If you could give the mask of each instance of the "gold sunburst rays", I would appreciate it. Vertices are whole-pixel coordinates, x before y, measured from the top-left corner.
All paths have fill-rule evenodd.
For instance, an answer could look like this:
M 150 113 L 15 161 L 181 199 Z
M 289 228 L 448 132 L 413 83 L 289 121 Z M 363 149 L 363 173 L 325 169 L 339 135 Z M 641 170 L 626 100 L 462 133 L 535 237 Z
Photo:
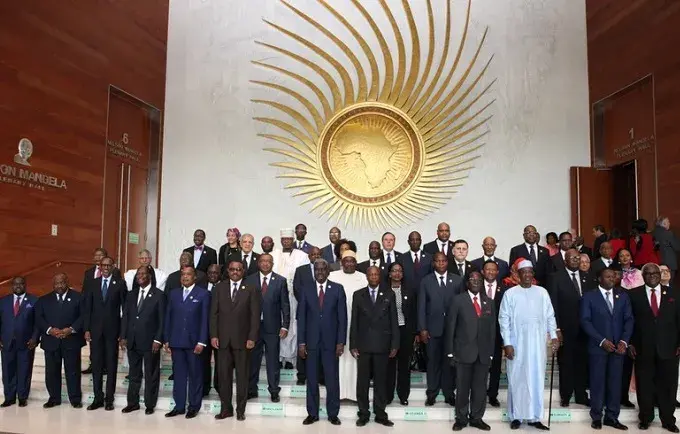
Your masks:
M 388 26 L 381 27 L 367 7 L 358 0 L 344 0 L 356 13 L 340 13 L 337 1 L 315 0 L 349 36 L 344 39 L 327 25 L 285 0 L 280 0 L 293 17 L 300 19 L 314 31 L 314 37 L 306 37 L 294 31 L 297 26 L 264 20 L 265 24 L 292 42 L 296 49 L 287 49 L 279 43 L 256 42 L 288 59 L 285 66 L 274 61 L 252 61 L 256 65 L 283 78 L 276 81 L 250 80 L 253 84 L 281 94 L 283 99 L 252 99 L 254 103 L 266 107 L 273 115 L 253 119 L 285 134 L 262 133 L 258 135 L 282 146 L 264 149 L 284 158 L 271 164 L 281 170 L 277 177 L 289 180 L 286 187 L 320 216 L 340 223 L 377 228 L 409 225 L 442 207 L 463 184 L 488 134 L 489 109 L 494 102 L 489 95 L 495 79 L 484 85 L 492 58 L 482 59 L 488 28 L 471 50 L 469 40 L 471 0 L 467 0 L 461 36 L 456 43 L 452 35 L 452 0 L 378 0 L 376 9 Z M 446 12 L 443 41 L 436 41 L 434 13 L 437 1 L 444 3 Z M 427 25 L 421 30 L 414 20 L 421 8 L 427 16 Z M 399 23 L 394 7 L 401 7 L 406 24 Z M 396 52 L 390 51 L 389 38 L 394 40 Z M 364 34 L 357 29 L 357 24 L 366 27 Z M 463 58 L 471 51 L 469 61 Z M 404 40 L 411 40 L 409 49 Z

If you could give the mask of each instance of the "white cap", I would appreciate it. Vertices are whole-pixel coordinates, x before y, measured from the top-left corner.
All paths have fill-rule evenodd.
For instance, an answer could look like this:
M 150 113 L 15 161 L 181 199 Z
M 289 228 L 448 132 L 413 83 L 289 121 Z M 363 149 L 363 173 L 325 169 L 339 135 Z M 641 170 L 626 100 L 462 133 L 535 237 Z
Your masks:
M 287 228 L 285 229 L 281 229 L 280 232 L 280 238 L 293 238 L 295 235 L 294 230 L 291 228 Z
M 520 262 L 518 266 L 518 270 L 520 270 L 524 268 L 534 268 L 533 265 L 533 263 L 529 260 L 524 260 Z

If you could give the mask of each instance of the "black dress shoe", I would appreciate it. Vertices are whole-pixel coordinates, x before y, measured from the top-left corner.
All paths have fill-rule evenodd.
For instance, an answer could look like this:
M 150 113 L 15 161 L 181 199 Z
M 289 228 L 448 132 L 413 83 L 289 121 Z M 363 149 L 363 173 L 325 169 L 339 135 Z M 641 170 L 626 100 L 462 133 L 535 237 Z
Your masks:
M 360 417 L 356 422 L 356 426 L 361 427 L 365 426 L 369 421 L 369 418 L 364 417 Z
M 87 407 L 88 412 L 89 411 L 96 410 L 100 408 L 104 407 L 104 403 L 95 401 Z
M 72 408 L 79 409 L 83 407 L 83 406 L 81 402 L 74 402 L 76 403 L 71 403 Z
M 638 425 L 638 429 L 643 430 L 647 430 L 649 427 L 649 423 L 647 422 L 639 422 Z
M 336 426 L 341 425 L 341 423 L 340 419 L 336 416 L 337 417 L 329 417 L 328 419 L 331 424 Z
M 570 404 L 569 400 L 562 400 L 561 398 L 560 402 L 560 406 L 565 408 L 570 406 Z
M 90 365 L 89 367 L 84 370 L 81 371 L 82 374 L 92 374 L 92 366 Z
M 105 407 L 105 411 L 113 411 L 115 407 L 114 407 L 113 403 L 106 403 L 104 409 Z
M 603 423 L 604 426 L 608 426 L 619 430 L 628 430 L 627 426 L 622 424 L 617 420 L 611 420 L 605 419 Z
M 248 401 L 249 400 L 251 399 L 255 399 L 259 396 L 257 392 L 254 393 L 250 392 L 249 392 L 247 396 Z
M 460 431 L 467 426 L 467 424 L 462 422 L 456 421 L 453 426 L 452 429 L 454 431 Z
M 437 398 L 433 397 L 432 398 L 428 397 L 425 402 L 425 406 L 433 406 L 435 403 Z
M 233 417 L 234 415 L 233 408 L 232 410 L 228 410 L 222 411 L 214 416 L 215 419 L 220 420 Z
M 602 428 L 602 422 L 598 420 L 595 420 L 591 422 L 591 428 L 597 430 L 601 430 Z
M 590 399 L 588 398 L 584 398 L 586 399 L 577 399 L 576 398 L 575 403 L 581 405 L 588 407 L 590 407 Z
M 57 406 L 58 406 L 62 403 L 58 402 L 50 401 L 48 400 L 44 405 L 43 403 L 43 408 L 51 408 Z
M 631 409 L 635 408 L 635 406 L 628 398 L 627 400 L 623 400 L 621 401 L 621 405 L 622 407 Z
M 168 380 L 173 381 L 174 381 L 174 374 L 171 374 L 168 378 Z
M 145 411 L 145 415 L 150 415 L 154 414 L 155 411 L 154 408 L 146 408 Z
M 308 415 L 303 421 L 303 425 L 310 425 L 318 421 L 320 421 L 319 420 L 318 416 L 312 416 Z
M 680 431 L 680 429 L 674 424 L 662 424 L 662 428 L 663 428 L 670 432 L 675 433 L 679 433 Z
M 453 407 L 455 407 L 455 396 L 453 396 L 445 399 L 445 403 Z
M 489 405 L 493 406 L 491 407 L 496 407 L 496 408 L 500 407 L 500 403 L 496 397 L 491 398 L 490 396 L 488 403 L 489 401 Z
M 528 423 L 528 425 L 540 430 L 546 431 L 550 430 L 548 429 L 550 428 L 544 425 L 539 421 L 535 422 L 532 422 Z
M 27 405 L 27 400 L 25 399 L 20 399 L 18 400 L 19 404 L 18 403 L 19 407 L 26 407 Z
M 132 405 L 128 405 L 122 409 L 122 413 L 131 413 L 131 412 L 140 410 L 140 405 L 138 404 L 134 404 Z
M 375 418 L 375 422 L 379 424 L 387 427 L 391 427 L 394 426 L 394 423 L 386 417 L 384 418 Z
M 513 420 L 510 425 L 511 430 L 515 430 L 519 429 L 520 425 L 521 425 L 521 421 L 519 420 Z
M 238 413 L 236 419 L 239 421 L 244 421 L 246 418 L 244 413 Z
M 17 402 L 14 400 L 5 400 L 1 405 L 0 403 L 0 407 L 5 408 L 13 405 Z
M 400 404 L 403 406 L 408 406 L 409 404 L 408 400 L 406 399 L 402 399 L 401 401 L 400 399 Z
M 275 403 L 279 402 L 280 401 L 280 397 L 278 393 L 276 394 L 272 394 L 271 397 L 271 401 Z
M 305 380 L 299 379 L 296 381 L 296 385 L 300 386 L 305 384 Z
M 675 406 L 676 408 L 680 408 L 680 402 L 677 400 L 676 399 Z
M 491 427 L 482 420 L 480 419 L 481 420 L 470 421 L 470 426 L 478 429 L 484 431 L 490 431 Z
M 180 411 L 176 409 L 174 409 L 169 412 L 165 414 L 165 417 L 169 417 L 168 418 L 176 416 L 185 414 L 185 411 Z
M 188 410 L 185 416 L 186 419 L 190 419 L 195 418 L 198 414 L 198 410 L 193 409 L 189 409 L 191 410 Z

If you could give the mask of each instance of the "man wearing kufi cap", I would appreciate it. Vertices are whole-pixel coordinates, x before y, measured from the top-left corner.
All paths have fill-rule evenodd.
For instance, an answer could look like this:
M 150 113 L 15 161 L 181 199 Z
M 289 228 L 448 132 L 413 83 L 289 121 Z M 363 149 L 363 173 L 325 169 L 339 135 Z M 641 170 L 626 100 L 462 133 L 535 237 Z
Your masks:
M 499 315 L 499 322 L 507 363 L 508 391 L 508 416 L 511 421 L 510 429 L 518 429 L 523 421 L 540 430 L 549 430 L 540 421 L 544 414 L 543 397 L 547 355 L 546 335 L 549 334 L 553 353 L 558 350 L 558 343 L 555 318 L 551 300 L 545 288 L 532 284 L 534 273 L 534 267 L 531 261 L 524 259 L 518 266 L 520 284 L 507 290 L 502 300 Z
M 293 280 L 296 268 L 309 262 L 308 256 L 301 250 L 294 248 L 295 232 L 293 228 L 285 228 L 280 230 L 280 248 L 275 248 L 271 253 L 273 260 L 273 272 L 286 278 L 288 288 L 293 288 Z M 289 290 L 289 296 L 291 319 L 287 337 L 282 339 L 280 350 L 280 360 L 285 363 L 285 369 L 292 369 L 297 359 L 297 324 L 294 313 L 297 309 L 297 301 L 292 290 Z

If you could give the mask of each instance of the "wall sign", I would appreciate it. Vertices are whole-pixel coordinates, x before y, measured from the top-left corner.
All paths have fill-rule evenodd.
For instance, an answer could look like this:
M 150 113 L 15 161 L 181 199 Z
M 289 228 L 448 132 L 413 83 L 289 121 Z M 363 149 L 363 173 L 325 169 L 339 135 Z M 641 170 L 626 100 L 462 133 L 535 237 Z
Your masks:
M 29 160 L 33 153 L 34 148 L 32 142 L 26 138 L 22 138 L 19 142 L 18 147 L 18 151 L 14 156 L 14 162 L 17 165 L 7 164 L 0 164 L 0 182 L 45 191 L 50 191 L 47 189 L 67 189 L 67 185 L 66 181 L 46 173 L 29 169 L 32 166 Z

